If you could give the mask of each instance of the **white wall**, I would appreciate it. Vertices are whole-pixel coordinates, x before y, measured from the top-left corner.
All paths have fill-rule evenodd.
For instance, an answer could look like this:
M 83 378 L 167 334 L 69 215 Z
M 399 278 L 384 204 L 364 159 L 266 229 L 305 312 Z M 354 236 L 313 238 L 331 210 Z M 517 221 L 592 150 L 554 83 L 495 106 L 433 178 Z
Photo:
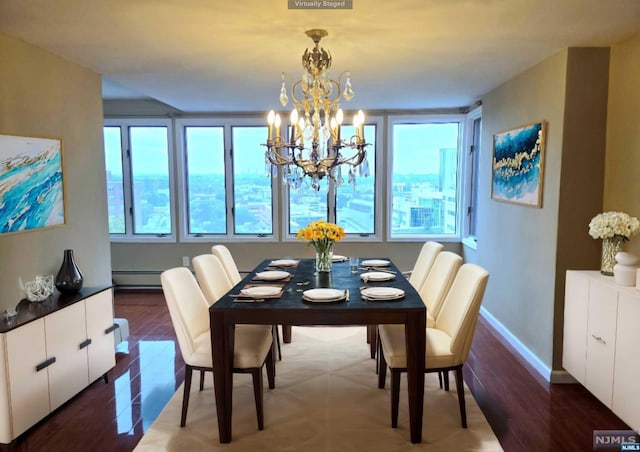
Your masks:
M 22 297 L 17 282 L 19 276 L 25 281 L 32 280 L 36 274 L 56 274 L 62 261 L 64 249 L 73 249 L 78 265 L 83 273 L 85 286 L 111 284 L 110 250 L 108 236 L 103 140 L 102 130 L 103 118 L 100 75 L 24 42 L 0 33 L 0 134 L 42 137 L 62 137 L 64 162 L 64 184 L 66 203 L 66 226 L 0 235 L 0 311 L 15 306 Z

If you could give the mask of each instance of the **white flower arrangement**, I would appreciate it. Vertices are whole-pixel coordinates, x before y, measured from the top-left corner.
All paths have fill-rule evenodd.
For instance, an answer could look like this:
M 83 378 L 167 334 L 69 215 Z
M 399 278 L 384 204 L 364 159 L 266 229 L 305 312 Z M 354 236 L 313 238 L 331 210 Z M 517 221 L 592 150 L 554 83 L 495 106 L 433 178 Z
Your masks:
M 604 239 L 618 237 L 624 241 L 628 241 L 630 237 L 637 233 L 640 229 L 640 223 L 638 219 L 623 212 L 618 212 L 612 211 L 598 214 L 589 222 L 589 235 L 596 239 Z

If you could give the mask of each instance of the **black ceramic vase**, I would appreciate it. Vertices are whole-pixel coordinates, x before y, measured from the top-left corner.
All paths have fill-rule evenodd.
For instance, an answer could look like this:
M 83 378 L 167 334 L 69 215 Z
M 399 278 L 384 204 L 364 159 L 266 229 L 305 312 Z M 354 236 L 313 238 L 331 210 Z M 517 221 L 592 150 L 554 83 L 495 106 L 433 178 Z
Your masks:
M 62 294 L 72 294 L 77 292 L 82 288 L 83 282 L 83 277 L 74 260 L 73 250 L 64 250 L 64 259 L 55 279 L 55 286 Z

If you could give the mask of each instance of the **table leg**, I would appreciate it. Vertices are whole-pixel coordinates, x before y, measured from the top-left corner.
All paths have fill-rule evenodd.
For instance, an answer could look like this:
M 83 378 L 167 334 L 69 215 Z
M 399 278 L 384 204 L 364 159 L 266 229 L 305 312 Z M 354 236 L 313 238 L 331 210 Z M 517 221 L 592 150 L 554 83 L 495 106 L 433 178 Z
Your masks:
M 210 311 L 210 319 L 215 399 L 217 414 L 220 443 L 230 443 L 232 435 L 232 397 L 233 375 L 233 357 L 235 328 L 235 324 L 225 324 L 223 314 L 216 311 Z
M 283 342 L 286 343 L 291 343 L 292 337 L 292 329 L 291 325 L 282 325 L 283 329 Z
M 426 336 L 425 313 L 418 312 L 408 314 L 407 323 L 405 329 L 406 338 L 408 393 L 411 439 L 411 443 L 420 443 L 422 440 L 422 430 L 424 394 L 424 379 Z

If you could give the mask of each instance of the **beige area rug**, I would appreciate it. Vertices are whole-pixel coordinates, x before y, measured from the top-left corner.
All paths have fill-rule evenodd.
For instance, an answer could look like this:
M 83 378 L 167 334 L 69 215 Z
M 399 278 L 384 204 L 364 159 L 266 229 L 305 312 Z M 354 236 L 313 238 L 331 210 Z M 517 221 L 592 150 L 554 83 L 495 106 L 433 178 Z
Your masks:
M 451 375 L 452 391 L 446 392 L 438 388 L 437 374 L 426 374 L 423 431 L 423 444 L 411 445 L 410 438 L 406 378 L 402 381 L 398 429 L 390 427 L 390 382 L 388 377 L 386 390 L 378 389 L 374 360 L 370 359 L 365 327 L 293 327 L 293 343 L 282 345 L 283 359 L 277 365 L 275 390 L 268 390 L 266 376 L 264 397 L 265 427 L 263 431 L 258 430 L 250 375 L 234 374 L 233 413 L 233 435 L 231 444 L 219 444 L 212 377 L 208 372 L 204 391 L 198 391 L 198 373 L 194 373 L 187 423 L 183 429 L 179 427 L 182 387 L 176 393 L 139 443 L 134 451 L 297 451 L 311 452 L 320 451 L 386 451 L 393 452 L 422 450 L 435 451 L 502 451 L 501 447 L 469 390 L 465 388 L 468 422 L 468 429 L 461 429 L 454 379 Z

